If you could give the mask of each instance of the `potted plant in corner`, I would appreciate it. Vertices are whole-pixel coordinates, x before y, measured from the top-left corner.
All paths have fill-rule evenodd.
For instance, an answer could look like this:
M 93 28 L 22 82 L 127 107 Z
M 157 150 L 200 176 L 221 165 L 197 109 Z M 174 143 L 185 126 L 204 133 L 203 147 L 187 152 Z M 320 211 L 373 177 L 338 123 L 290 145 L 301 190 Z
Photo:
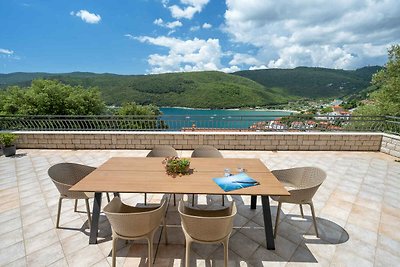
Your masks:
M 3 154 L 7 157 L 12 156 L 16 154 L 16 147 L 15 142 L 17 138 L 17 135 L 12 133 L 0 133 L 0 143 L 2 147 L 3 151 Z

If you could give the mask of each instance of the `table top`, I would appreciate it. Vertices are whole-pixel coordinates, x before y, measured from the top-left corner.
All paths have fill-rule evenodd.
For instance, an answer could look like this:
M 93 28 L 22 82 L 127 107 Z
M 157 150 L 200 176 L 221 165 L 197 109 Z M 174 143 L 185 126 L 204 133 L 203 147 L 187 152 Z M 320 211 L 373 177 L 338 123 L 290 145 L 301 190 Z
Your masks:
M 216 194 L 239 195 L 290 195 L 284 187 L 277 179 L 259 159 L 239 158 L 190 158 L 190 168 L 194 170 L 192 174 L 173 177 L 166 174 L 164 166 L 162 162 L 165 158 L 123 157 L 113 157 L 107 161 L 71 188 L 70 191 L 99 192 L 144 193 L 175 193 L 198 194 Z M 259 185 L 226 192 L 219 187 L 211 178 L 224 177 L 224 168 L 230 168 L 233 174 L 239 165 L 245 169 L 248 175 L 259 182 Z

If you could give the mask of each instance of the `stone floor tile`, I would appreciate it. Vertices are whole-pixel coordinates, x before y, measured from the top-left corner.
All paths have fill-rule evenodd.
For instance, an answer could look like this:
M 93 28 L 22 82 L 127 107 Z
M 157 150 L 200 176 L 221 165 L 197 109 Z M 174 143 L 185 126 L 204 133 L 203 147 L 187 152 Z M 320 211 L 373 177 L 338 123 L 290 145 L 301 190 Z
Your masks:
M 376 255 L 374 265 L 377 266 L 381 267 L 394 266 L 398 266 L 400 263 L 400 257 L 397 252 L 397 254 L 393 254 L 385 250 L 383 250 L 378 248 L 376 252 Z
M 14 219 L 18 217 L 20 217 L 20 210 L 19 208 L 16 208 L 1 212 L 0 213 L 0 226 L 1 224 L 1 223 Z
M 23 226 L 23 231 L 24 237 L 25 239 L 30 238 L 54 228 L 51 218 L 48 218 L 31 224 L 29 225 Z
M 206 259 L 206 262 L 208 262 L 213 266 L 223 266 L 224 264 L 224 249 L 222 246 L 218 247 L 216 251 Z M 233 251 L 229 249 L 228 254 L 228 266 L 240 266 L 242 262 L 243 263 L 246 263 L 247 260 L 240 256 L 236 253 Z M 249 259 L 253 256 L 251 255 L 247 257 Z
M 368 208 L 355 204 L 354 204 L 348 219 L 348 223 L 351 223 L 372 231 L 377 231 L 379 227 L 379 213 L 372 209 Z
M 276 254 L 287 261 L 289 261 L 292 256 L 296 250 L 298 246 L 298 244 L 296 244 L 293 242 L 284 238 L 279 235 L 277 235 L 275 239 L 275 249 L 274 253 Z
M 376 246 L 378 237 L 378 233 L 364 228 L 354 224 L 348 223 L 347 223 L 345 227 L 346 234 L 348 234 L 349 238 L 354 238 L 365 241 L 366 242 L 372 245 Z
M 19 242 L 1 249 L 0 252 L 0 266 L 4 266 L 5 265 L 13 262 L 21 258 L 25 258 L 25 249 L 24 244 L 23 242 Z
M 398 254 L 400 250 L 400 241 L 394 239 L 389 236 L 383 235 L 385 234 L 380 234 L 378 237 L 378 244 L 377 248 L 384 250 L 393 254 L 394 255 L 398 255 Z
M 74 252 L 66 256 L 67 261 L 70 266 L 89 266 L 94 264 L 98 262 L 104 258 L 104 256 L 101 252 L 99 248 L 96 246 L 87 246 Z
M 307 165 L 321 167 L 329 175 L 314 197 L 314 204 L 316 211 L 320 238 L 316 238 L 307 207 L 305 221 L 300 216 L 298 205 L 283 205 L 275 252 L 265 249 L 265 236 L 260 198 L 257 198 L 257 210 L 249 210 L 250 196 L 226 196 L 227 201 L 235 200 L 238 208 L 232 239 L 237 236 L 256 249 L 248 249 L 251 256 L 239 255 L 233 248 L 242 244 L 237 240 L 230 244 L 231 266 L 284 266 L 317 266 L 340 265 L 346 266 L 350 262 L 360 265 L 386 266 L 398 261 L 399 241 L 399 227 L 397 223 L 400 217 L 400 186 L 398 180 L 400 173 L 400 165 L 393 162 L 393 157 L 379 153 L 358 152 L 256 151 L 223 151 L 224 157 L 240 157 L 259 158 L 271 169 L 281 169 Z M 53 164 L 66 161 L 98 166 L 112 156 L 145 156 L 149 150 L 134 151 L 100 150 L 83 151 L 61 150 L 27 150 L 22 158 L 0 158 L 0 168 L 8 171 L 0 182 L 0 245 L 8 249 L 22 245 L 22 256 L 10 262 L 11 266 L 36 265 L 66 266 L 73 260 L 64 256 L 77 254 L 84 250 L 92 250 L 96 251 L 83 264 L 99 266 L 109 266 L 111 262 L 111 228 L 103 213 L 100 218 L 99 245 L 88 245 L 89 229 L 85 223 L 87 219 L 83 201 L 79 205 L 80 213 L 73 212 L 74 200 L 64 200 L 61 218 L 62 229 L 55 229 L 55 223 L 59 193 L 47 174 L 48 168 Z M 160 243 L 155 266 L 181 266 L 184 262 L 184 239 L 176 207 L 170 203 L 167 219 L 170 244 Z M 131 242 L 127 245 L 122 241 L 118 243 L 118 266 L 147 266 L 147 246 L 146 241 Z M 222 264 L 222 245 L 193 244 L 191 252 L 191 266 L 218 266 Z M 199 202 L 207 204 L 207 208 L 221 208 L 220 196 L 199 195 Z M 134 205 L 143 203 L 143 194 L 122 194 L 122 198 L 129 204 Z M 270 200 L 273 224 L 276 214 L 276 202 Z M 46 257 L 49 250 L 59 257 L 52 262 Z M 148 200 L 159 202 L 161 196 L 149 195 Z M 179 155 L 190 156 L 192 151 L 178 151 Z M 104 195 L 102 206 L 108 204 Z M 348 260 L 339 260 L 339 254 Z M 33 231 L 30 227 L 38 228 Z
M 46 219 L 51 217 L 50 213 L 47 207 L 45 208 L 34 211 L 30 213 L 24 214 L 22 216 L 22 222 L 23 226 L 26 226 L 39 221 Z
M 331 263 L 331 266 L 350 266 L 348 267 L 356 266 L 360 266 L 367 267 L 371 266 L 372 267 L 374 265 L 373 262 L 369 261 L 366 259 L 357 255 L 353 252 L 351 251 L 338 249 L 340 248 L 339 246 L 336 251 Z
M 376 247 L 368 243 L 358 239 L 354 238 L 350 238 L 347 242 L 344 243 L 339 245 L 334 253 L 339 255 L 343 252 L 351 252 L 360 257 L 371 262 L 374 262 L 375 254 Z
M 40 249 L 42 249 L 50 245 L 59 241 L 58 237 L 56 233 L 55 229 L 52 229 L 48 231 L 35 236 L 30 238 L 26 238 L 25 240 L 25 244 L 26 254 L 30 254 Z
M 66 256 L 77 251 L 86 247 L 89 246 L 88 241 L 88 237 L 77 230 L 74 234 L 65 238 L 61 239 L 61 243 L 64 253 Z
M 138 243 L 134 241 L 127 245 L 117 250 L 116 257 L 117 266 L 148 266 L 148 248 L 147 243 Z M 106 259 L 111 266 L 112 263 L 111 252 Z M 154 263 L 154 257 L 156 250 L 156 246 L 154 246 L 153 259 Z
M 0 211 L 1 213 L 18 208 L 20 207 L 20 203 L 18 198 L 14 197 L 13 197 L 3 200 L 5 201 L 0 204 Z
M 259 247 L 254 253 L 251 258 L 247 261 L 251 266 L 255 266 L 259 267 L 264 266 L 277 266 L 282 267 L 286 265 L 287 264 L 287 260 L 278 256 L 274 251 L 267 250 L 267 249 L 263 247 Z
M 379 233 L 384 235 L 389 236 L 394 239 L 398 241 L 400 241 L 400 237 L 399 224 L 395 225 L 391 224 L 387 224 L 382 222 L 379 226 Z
M 249 259 L 249 258 L 257 249 L 259 245 L 258 243 L 252 242 L 250 238 L 239 232 L 238 232 L 229 238 L 229 249 L 233 251 L 241 257 L 245 259 Z
M 265 232 L 264 227 L 261 226 L 252 221 L 247 222 L 242 228 L 238 230 L 240 233 L 246 236 L 262 246 L 266 247 L 266 243 Z
M 45 248 L 43 249 L 38 250 L 28 255 L 27 256 L 27 265 L 30 266 L 46 266 L 56 262 L 64 257 L 64 255 L 61 246 L 58 242 L 51 244 Z
M 315 258 L 317 262 L 322 264 L 323 265 L 322 263 L 330 263 L 335 253 L 335 252 L 337 245 L 327 243 L 321 239 L 318 238 L 314 236 L 307 236 L 305 239 L 304 243 L 300 244 L 300 246 L 306 248 Z
M 26 259 L 26 257 L 22 257 L 24 258 L 21 258 L 17 260 L 12 262 L 5 265 L 3 266 L 8 267 L 16 267 L 27 266 Z
M 17 243 L 23 241 L 23 239 L 22 228 L 21 228 L 16 229 L 16 230 L 5 233 L 1 235 L 0 250 L 9 246 Z
M 95 267 L 108 267 L 112 266 L 110 264 L 107 260 L 108 259 L 102 259 L 102 260 L 90 266 Z M 130 265 L 133 266 L 137 266 L 135 265 Z M 118 266 L 120 266 L 119 264 Z
M 6 233 L 13 231 L 22 227 L 21 219 L 20 217 L 16 217 L 16 218 L 6 221 L 0 223 L 0 236 Z
M 89 230 L 82 220 L 79 218 L 75 220 L 67 223 L 61 224 L 60 222 L 60 228 L 56 229 L 58 235 L 60 240 L 64 239 L 78 233 L 88 236 L 89 234 Z M 55 220 L 54 222 L 54 226 L 55 224 Z
M 222 244 L 208 244 L 192 243 L 191 246 L 191 252 L 193 252 L 200 256 L 200 257 L 204 259 L 208 257 L 210 255 L 220 246 L 222 246 Z
M 47 266 L 49 267 L 68 267 L 68 264 L 65 258 L 62 258 L 58 260 L 57 261 L 52 263 Z

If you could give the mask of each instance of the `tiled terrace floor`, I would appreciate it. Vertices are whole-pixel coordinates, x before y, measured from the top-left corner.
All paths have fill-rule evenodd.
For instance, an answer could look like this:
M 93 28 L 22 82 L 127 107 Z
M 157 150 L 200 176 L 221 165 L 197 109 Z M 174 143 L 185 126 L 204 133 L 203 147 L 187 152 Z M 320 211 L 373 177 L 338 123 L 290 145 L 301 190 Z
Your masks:
M 255 211 L 249 209 L 250 197 L 235 197 L 239 210 L 235 220 L 235 228 L 230 240 L 229 266 L 302 266 L 307 265 L 330 266 L 400 266 L 400 164 L 392 157 L 381 153 L 343 152 L 297 152 L 223 151 L 224 157 L 259 157 L 271 170 L 299 166 L 317 166 L 325 170 L 328 176 L 314 198 L 317 217 L 321 238 L 315 238 L 310 216 L 303 220 L 299 215 L 299 206 L 284 203 L 282 218 L 274 251 L 268 251 L 266 247 L 260 202 Z M 74 162 L 97 166 L 112 156 L 145 156 L 148 151 L 118 151 L 20 150 L 15 158 L 0 157 L 0 266 L 109 266 L 111 259 L 110 227 L 104 215 L 101 215 L 99 245 L 88 245 L 88 229 L 82 200 L 78 213 L 73 213 L 73 200 L 64 200 L 61 222 L 62 229 L 55 229 L 58 192 L 46 173 L 51 165 L 61 162 Z M 170 245 L 165 245 L 162 240 L 158 248 L 154 266 L 184 266 L 184 241 L 176 208 L 170 204 L 167 220 Z M 147 246 L 144 242 L 133 242 L 126 245 L 122 240 L 119 244 L 117 266 L 146 266 Z M 194 244 L 192 248 L 192 266 L 222 266 L 223 261 L 222 246 Z M 122 194 L 122 199 L 129 204 L 143 203 L 143 196 L 136 194 Z M 272 216 L 275 220 L 276 202 L 271 201 Z M 210 200 L 215 205 L 220 205 L 220 196 Z M 160 196 L 154 195 L 149 198 L 154 202 L 159 201 Z M 178 151 L 183 156 L 190 156 L 190 151 Z M 199 203 L 206 203 L 205 196 L 199 196 Z M 306 215 L 311 214 L 306 207 Z

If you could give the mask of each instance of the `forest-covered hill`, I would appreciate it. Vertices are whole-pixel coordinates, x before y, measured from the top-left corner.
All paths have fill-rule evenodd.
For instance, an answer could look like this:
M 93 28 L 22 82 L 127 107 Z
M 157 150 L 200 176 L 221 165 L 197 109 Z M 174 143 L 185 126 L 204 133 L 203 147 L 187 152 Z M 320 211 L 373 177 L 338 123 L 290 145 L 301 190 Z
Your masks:
M 311 98 L 330 97 L 341 97 L 356 94 L 360 91 L 370 86 L 371 76 L 382 68 L 378 66 L 362 67 L 356 70 L 345 70 L 321 68 L 299 67 L 292 69 L 266 69 L 246 71 L 240 71 L 233 74 L 250 79 L 259 83 L 267 88 L 280 88 L 287 95 Z
M 155 75 L 129 75 L 101 74 L 78 72 L 60 74 L 40 73 L 20 73 L 0 74 L 0 88 L 5 88 L 10 85 L 29 86 L 32 80 L 37 78 L 56 79 L 68 84 L 89 87 L 96 86 L 100 89 L 107 104 L 112 105 L 119 105 L 123 102 L 134 101 L 140 104 L 155 104 L 159 106 L 181 106 L 199 108 L 226 108 L 264 106 L 278 104 L 301 98 L 341 97 L 351 94 L 356 94 L 369 86 L 372 74 L 382 67 L 367 67 L 353 71 L 316 68 L 300 67 L 293 69 L 273 69 L 246 71 L 242 71 L 231 74 L 213 71 L 159 74 Z

